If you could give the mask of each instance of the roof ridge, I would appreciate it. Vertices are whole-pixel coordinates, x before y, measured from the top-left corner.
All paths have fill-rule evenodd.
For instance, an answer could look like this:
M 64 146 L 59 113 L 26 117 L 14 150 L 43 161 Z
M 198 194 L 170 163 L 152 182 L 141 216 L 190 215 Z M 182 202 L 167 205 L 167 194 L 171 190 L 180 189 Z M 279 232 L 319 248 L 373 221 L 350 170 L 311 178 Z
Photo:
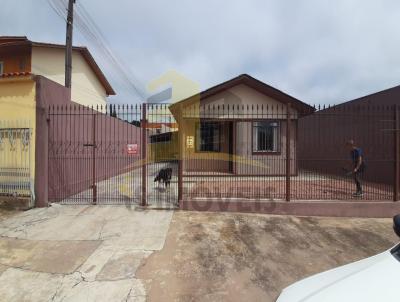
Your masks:
M 245 73 L 237 76 L 221 83 L 213 86 L 205 90 L 188 97 L 177 102 L 172 104 L 173 107 L 176 104 L 181 103 L 192 100 L 195 96 L 200 96 L 200 99 L 207 98 L 220 92 L 231 88 L 237 85 L 242 84 L 249 86 L 249 87 L 258 91 L 263 94 L 274 98 L 278 101 L 282 103 L 292 103 L 296 107 L 302 108 L 302 110 L 307 111 L 314 111 L 313 107 L 286 93 L 274 87 L 269 85 L 258 79 L 251 76 L 251 75 Z

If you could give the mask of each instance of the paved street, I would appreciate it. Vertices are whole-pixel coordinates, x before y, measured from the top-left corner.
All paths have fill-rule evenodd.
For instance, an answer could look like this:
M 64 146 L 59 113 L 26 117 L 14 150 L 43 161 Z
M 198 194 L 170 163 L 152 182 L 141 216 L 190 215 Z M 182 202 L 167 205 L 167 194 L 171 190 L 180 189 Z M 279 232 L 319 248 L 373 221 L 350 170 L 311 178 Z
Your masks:
M 146 280 L 148 301 L 257 301 L 274 302 L 276 297 L 283 288 L 300 279 L 325 270 L 370 256 L 390 248 L 398 241 L 393 232 L 391 219 L 302 218 L 287 216 L 274 216 L 251 214 L 175 212 L 164 248 L 160 251 L 152 254 L 141 268 L 138 274 L 139 278 Z
M 142 210 L 134 207 L 116 206 L 79 206 L 55 205 L 49 208 L 30 210 L 26 212 L 0 212 L 0 301 L 193 301 L 273 301 L 282 288 L 299 279 L 314 273 L 369 256 L 389 248 L 398 241 L 393 233 L 390 219 L 305 218 L 248 214 L 183 212 L 162 210 Z
M 136 271 L 142 261 L 155 251 L 162 249 L 172 215 L 172 211 L 139 211 L 121 206 L 56 206 L 43 209 L 35 209 L 8 217 L 0 223 L 0 301 L 144 301 L 146 294 L 142 280 L 136 278 Z

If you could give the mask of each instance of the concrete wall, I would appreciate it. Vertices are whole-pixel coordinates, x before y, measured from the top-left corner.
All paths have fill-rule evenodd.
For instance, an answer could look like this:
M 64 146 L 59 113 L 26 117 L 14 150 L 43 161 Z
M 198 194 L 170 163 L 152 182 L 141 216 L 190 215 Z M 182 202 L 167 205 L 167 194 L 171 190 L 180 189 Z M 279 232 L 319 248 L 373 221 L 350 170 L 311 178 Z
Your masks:
M 345 144 L 347 140 L 354 139 L 357 146 L 363 149 L 365 161 L 367 168 L 363 176 L 365 180 L 378 183 L 393 184 L 394 170 L 394 131 L 389 131 L 394 129 L 394 110 L 389 106 L 358 106 L 341 105 L 331 109 L 321 111 L 312 115 L 299 119 L 298 154 L 298 160 L 300 168 L 320 173 L 344 176 L 343 167 L 350 169 L 351 165 L 350 153 Z
M 140 167 L 139 163 L 141 151 L 140 146 L 140 128 L 115 118 L 87 109 L 81 109 L 81 114 L 73 111 L 66 115 L 53 115 L 50 110 L 49 141 L 49 201 L 58 201 L 80 192 L 91 188 L 94 178 L 96 182 L 129 172 Z M 137 154 L 133 155 L 127 154 L 127 144 L 138 144 Z M 93 147 L 84 145 L 93 144 L 93 139 L 95 139 L 96 148 L 93 155 Z M 111 184 L 109 190 L 118 190 L 117 184 Z M 87 195 L 90 199 L 91 192 Z
M 36 162 L 35 193 L 35 205 L 39 207 L 47 206 L 49 195 L 49 188 L 50 184 L 53 180 L 53 176 L 49 171 L 49 167 L 52 163 L 49 159 L 49 131 L 50 121 L 48 113 L 50 107 L 71 105 L 70 96 L 71 91 L 63 86 L 42 76 L 35 76 L 36 88 L 36 131 L 38 134 L 36 140 Z
M 74 50 L 72 60 L 73 64 L 72 69 L 72 86 L 71 97 L 74 102 L 87 106 L 105 105 L 107 96 L 105 89 L 100 82 L 95 74 L 79 51 Z M 65 54 L 63 49 L 39 47 L 33 45 L 32 50 L 32 72 L 35 74 L 42 75 L 62 85 L 65 83 Z
M 56 202 L 82 191 L 90 189 L 93 181 L 93 149 L 83 145 L 93 143 L 93 125 L 96 129 L 96 141 L 97 146 L 95 154 L 96 160 L 95 180 L 100 181 L 132 170 L 139 167 L 138 162 L 140 158 L 140 128 L 113 117 L 83 107 L 76 103 L 69 101 L 69 90 L 57 83 L 43 77 L 36 77 L 37 85 L 37 128 L 40 135 L 41 143 L 37 145 L 37 167 L 41 173 L 36 183 L 39 206 L 45 206 L 48 200 Z M 126 148 L 128 143 L 137 143 L 139 148 L 137 155 L 127 155 Z M 48 188 L 47 192 L 43 192 L 42 188 Z M 92 123 L 95 115 L 95 123 Z

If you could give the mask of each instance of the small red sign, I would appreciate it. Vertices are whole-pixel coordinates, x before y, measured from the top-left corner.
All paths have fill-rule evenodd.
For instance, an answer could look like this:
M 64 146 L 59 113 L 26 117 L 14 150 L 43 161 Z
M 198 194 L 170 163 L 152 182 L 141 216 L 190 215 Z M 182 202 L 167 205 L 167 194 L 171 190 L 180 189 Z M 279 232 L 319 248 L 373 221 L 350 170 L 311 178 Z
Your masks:
M 138 149 L 138 145 L 136 144 L 127 144 L 127 154 L 137 154 Z

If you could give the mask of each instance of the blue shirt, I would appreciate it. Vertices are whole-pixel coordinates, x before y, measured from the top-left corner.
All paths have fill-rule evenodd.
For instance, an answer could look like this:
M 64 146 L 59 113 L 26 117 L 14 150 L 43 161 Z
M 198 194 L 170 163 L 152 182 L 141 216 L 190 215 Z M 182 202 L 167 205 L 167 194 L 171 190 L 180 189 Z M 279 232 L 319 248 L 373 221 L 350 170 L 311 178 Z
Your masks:
M 350 153 L 351 157 L 352 160 L 354 165 L 357 165 L 360 157 L 362 156 L 362 149 L 358 148 L 356 148 L 350 151 L 352 152 Z

